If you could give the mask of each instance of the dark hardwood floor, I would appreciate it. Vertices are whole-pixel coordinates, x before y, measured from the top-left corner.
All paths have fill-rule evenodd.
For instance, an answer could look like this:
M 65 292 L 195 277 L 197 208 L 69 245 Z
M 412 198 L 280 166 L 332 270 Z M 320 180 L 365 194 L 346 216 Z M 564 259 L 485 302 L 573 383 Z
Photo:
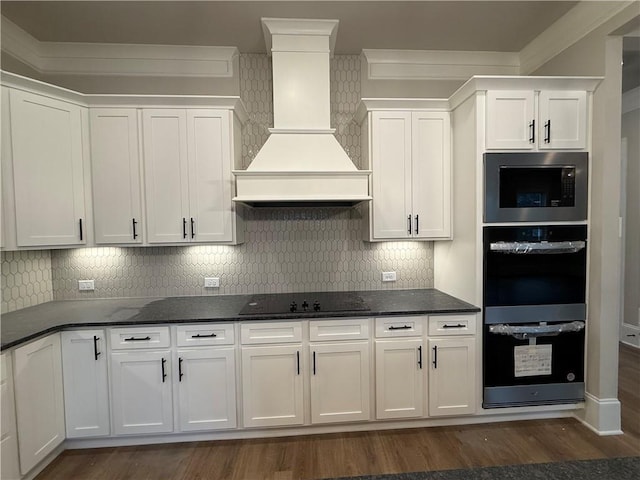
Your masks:
M 190 480 L 292 480 L 475 467 L 497 465 L 533 463 L 640 455 L 640 351 L 623 345 L 620 349 L 619 398 L 622 403 L 622 417 L 623 435 L 600 437 L 574 419 L 541 420 L 478 425 L 306 436 L 271 439 L 236 440 L 148 446 L 109 448 L 66 451 L 37 476 L 37 480 L 167 480 L 171 479 Z

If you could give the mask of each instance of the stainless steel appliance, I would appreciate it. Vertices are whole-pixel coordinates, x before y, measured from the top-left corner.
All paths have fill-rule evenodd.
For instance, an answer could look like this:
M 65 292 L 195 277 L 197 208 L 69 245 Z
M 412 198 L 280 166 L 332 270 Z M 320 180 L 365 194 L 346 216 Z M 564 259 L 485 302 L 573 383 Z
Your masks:
M 586 309 L 586 225 L 537 225 L 533 226 L 486 226 L 483 233 L 484 263 L 484 315 L 483 350 L 484 408 L 539 404 L 570 403 L 584 400 L 584 356 Z
M 484 155 L 485 192 L 484 219 L 486 223 L 501 222 L 526 222 L 579 221 L 587 219 L 588 154 L 584 152 L 555 152 L 542 153 L 488 153 Z

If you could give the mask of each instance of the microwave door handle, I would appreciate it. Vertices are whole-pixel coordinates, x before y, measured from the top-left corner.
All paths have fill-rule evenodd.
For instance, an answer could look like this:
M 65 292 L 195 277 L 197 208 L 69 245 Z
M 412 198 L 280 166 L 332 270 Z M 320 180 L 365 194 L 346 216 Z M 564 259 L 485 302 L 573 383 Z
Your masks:
M 505 253 L 525 254 L 566 253 L 575 253 L 585 248 L 586 244 L 584 241 L 559 241 L 557 242 L 494 242 L 490 244 L 490 251 Z
M 573 322 L 551 325 L 545 325 L 523 326 L 502 324 L 492 325 L 489 326 L 489 332 L 494 334 L 509 335 L 518 339 L 524 339 L 538 337 L 556 336 L 562 333 L 581 331 L 585 327 L 585 323 L 581 321 L 573 321 Z

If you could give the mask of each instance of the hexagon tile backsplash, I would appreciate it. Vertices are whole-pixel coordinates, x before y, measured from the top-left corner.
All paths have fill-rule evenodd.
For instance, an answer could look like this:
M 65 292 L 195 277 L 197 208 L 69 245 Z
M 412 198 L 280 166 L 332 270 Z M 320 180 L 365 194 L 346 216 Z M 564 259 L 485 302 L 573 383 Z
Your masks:
M 209 245 L 176 247 L 98 248 L 2 253 L 2 313 L 51 300 L 90 298 L 268 293 L 307 291 L 363 290 L 410 288 L 428 288 L 433 286 L 433 244 L 429 242 L 402 242 L 370 243 L 362 241 L 362 222 L 359 209 L 329 208 L 292 208 L 288 209 L 247 209 L 245 213 L 246 242 L 238 246 Z M 266 139 L 273 120 L 270 59 L 265 55 L 242 54 L 240 58 L 241 95 L 250 118 L 243 130 L 242 143 L 243 164 L 248 165 Z M 336 129 L 336 137 L 356 165 L 361 169 L 360 128 L 352 121 L 360 96 L 360 59 L 356 55 L 337 55 L 331 61 L 331 123 Z M 78 280 L 95 279 L 95 291 L 78 291 Z M 205 276 L 220 277 L 220 288 L 203 288 Z M 397 271 L 397 282 L 381 283 L 381 271 Z

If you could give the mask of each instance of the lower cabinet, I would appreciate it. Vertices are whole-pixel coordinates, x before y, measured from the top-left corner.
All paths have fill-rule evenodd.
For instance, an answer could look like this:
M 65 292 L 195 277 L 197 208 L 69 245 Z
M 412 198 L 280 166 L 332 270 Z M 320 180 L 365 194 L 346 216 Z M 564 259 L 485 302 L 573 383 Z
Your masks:
M 242 347 L 242 354 L 243 419 L 245 427 L 282 426 L 287 425 L 302 425 L 304 420 L 303 381 L 301 358 L 302 348 L 300 344 L 291 345 L 257 346 Z
M 317 344 L 310 345 L 311 361 L 311 375 L 310 379 L 311 395 L 311 423 L 322 423 L 370 420 L 370 357 L 369 352 L 370 348 L 368 340 L 357 342 L 348 342 Z
M 430 359 L 429 382 L 429 416 L 437 416 L 467 414 L 474 413 L 476 408 L 476 378 L 475 337 L 445 338 L 429 339 Z
M 77 438 L 101 436 L 107 436 L 110 432 L 109 400 L 106 343 L 104 330 L 62 331 L 62 361 L 64 376 L 64 391 L 66 432 L 67 438 Z
M 14 377 L 20 466 L 20 470 L 23 475 L 27 473 L 55 449 L 65 438 L 65 415 L 63 397 L 63 385 L 60 334 L 58 333 L 36 340 L 14 350 Z
M 235 347 L 209 348 L 203 349 L 189 348 L 176 350 L 176 361 L 178 366 L 177 379 L 174 383 L 177 387 L 179 430 L 184 431 L 195 431 L 210 430 L 236 427 L 235 360 Z
M 113 422 L 115 435 L 134 434 L 167 433 L 173 431 L 172 378 L 171 353 L 168 349 L 160 351 L 142 351 L 112 352 L 111 357 L 111 379 Z
M 5 480 L 20 479 L 20 470 L 18 452 L 18 447 L 13 382 L 11 354 L 0 354 L 0 408 L 1 412 L 0 425 L 0 479 Z

